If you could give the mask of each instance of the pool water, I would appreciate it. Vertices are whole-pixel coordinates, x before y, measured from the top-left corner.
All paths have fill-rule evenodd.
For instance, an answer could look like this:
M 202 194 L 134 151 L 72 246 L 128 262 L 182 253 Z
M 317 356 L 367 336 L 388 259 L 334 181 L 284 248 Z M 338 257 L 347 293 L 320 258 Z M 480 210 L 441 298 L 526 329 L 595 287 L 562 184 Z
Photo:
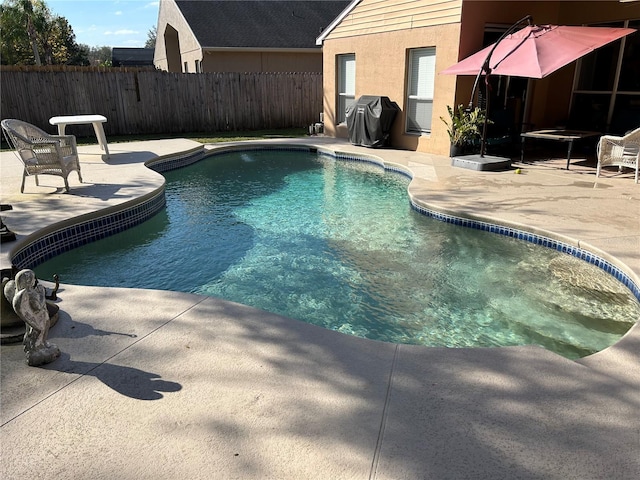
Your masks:
M 368 163 L 341 161 L 309 152 L 291 151 L 248 151 L 213 156 L 185 168 L 166 173 L 166 209 L 140 226 L 56 257 L 36 268 L 39 278 L 47 279 L 57 272 L 62 283 L 160 289 L 189 292 L 219 297 L 357 336 L 389 342 L 454 347 L 485 347 L 536 344 L 569 358 L 579 358 L 612 345 L 640 318 L 640 305 L 627 288 L 597 267 L 557 251 L 502 236 L 440 222 L 411 210 L 407 194 L 408 178 Z

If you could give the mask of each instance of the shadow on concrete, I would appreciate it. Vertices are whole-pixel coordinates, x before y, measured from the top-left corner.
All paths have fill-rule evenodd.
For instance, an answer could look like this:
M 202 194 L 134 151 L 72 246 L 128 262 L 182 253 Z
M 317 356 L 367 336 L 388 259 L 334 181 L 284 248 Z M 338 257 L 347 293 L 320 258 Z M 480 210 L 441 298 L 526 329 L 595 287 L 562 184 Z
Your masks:
M 135 185 L 117 184 L 94 183 L 85 181 L 85 182 L 75 187 L 72 192 L 76 197 L 95 199 L 105 201 L 113 199 L 128 199 L 130 195 L 117 193 L 128 187 L 132 187 Z
M 149 151 L 139 151 L 133 152 L 129 150 L 124 150 L 120 153 L 116 153 L 113 151 L 118 149 L 110 146 L 110 153 L 109 158 L 103 158 L 102 161 L 107 165 L 117 165 L 138 164 L 157 158 L 159 154 Z
M 157 400 L 164 397 L 163 392 L 176 392 L 182 389 L 182 384 L 170 381 L 162 380 L 160 375 L 135 368 L 104 363 L 80 362 L 71 360 L 70 355 L 63 352 L 60 358 L 43 368 L 62 372 L 93 376 L 112 389 L 125 396 L 140 400 Z
M 181 448 L 192 448 L 189 459 L 209 475 L 215 470 L 226 478 L 424 478 L 639 479 L 640 401 L 637 377 L 615 367 L 592 368 L 601 353 L 574 363 L 538 348 L 455 349 L 402 346 L 353 338 L 228 302 L 164 292 L 104 289 L 87 296 L 85 287 L 68 286 L 66 309 L 94 326 L 75 324 L 88 339 L 74 343 L 80 355 L 92 338 L 91 329 L 96 331 L 93 362 L 73 361 L 67 354 L 43 370 L 26 368 L 19 347 L 2 348 L 2 371 L 10 360 L 15 383 L 32 390 L 8 417 L 14 418 L 41 398 L 49 398 L 56 413 L 32 420 L 72 432 L 78 438 L 105 438 L 107 448 L 92 460 L 92 474 L 98 477 L 135 478 L 122 465 L 138 464 L 159 479 L 164 468 L 187 464 Z M 87 372 L 124 396 L 143 400 L 160 399 L 164 392 L 181 391 L 180 408 L 163 410 L 154 417 L 155 441 L 143 450 L 134 442 L 123 442 L 118 431 L 94 420 L 78 421 L 79 414 L 97 401 L 90 390 L 94 382 L 85 382 L 88 393 L 67 404 L 57 403 L 55 393 L 69 383 L 68 378 L 56 379 L 54 373 L 66 369 Z M 84 472 L 94 444 L 79 441 L 53 455 L 31 456 L 31 471 L 65 471 L 69 479 Z M 42 437 L 25 435 L 28 417 L 5 427 L 5 438 L 13 440 L 12 452 L 32 451 L 44 444 Z M 157 331 L 153 341 L 137 341 L 134 348 L 124 348 L 110 330 L 114 320 L 144 336 L 143 327 Z M 110 426 L 125 422 L 133 433 L 145 423 L 127 412 L 128 405 L 115 404 Z M 158 373 L 110 364 L 110 360 L 130 363 L 181 380 L 182 384 L 163 380 Z M 637 358 L 637 341 L 612 347 Z M 175 428 L 175 417 L 184 417 L 199 428 Z M 370 459 L 371 471 L 355 476 L 362 459 Z M 3 376 L 3 401 L 19 388 L 8 390 Z M 165 402 L 156 402 L 153 407 L 171 406 L 169 394 Z M 286 447 L 268 449 L 276 439 Z M 294 471 L 297 465 L 310 465 L 304 472 Z M 50 386 L 47 392 L 39 393 L 46 381 Z M 5 458 L 18 457 L 18 453 L 7 453 Z M 225 453 L 234 461 L 223 463 Z M 471 188 L 481 194 L 481 186 Z M 126 351 L 126 358 L 116 356 Z
M 132 338 L 137 338 L 137 335 L 128 333 L 120 332 L 107 331 L 95 328 L 91 325 L 75 321 L 64 311 L 60 310 L 59 314 L 60 318 L 54 330 L 52 328 L 56 338 L 65 338 L 74 339 L 83 338 L 91 336 L 109 336 L 114 335 Z
M 270 434 L 303 438 L 312 437 L 321 443 L 347 444 L 352 452 L 374 452 L 371 441 L 378 437 L 378 448 L 370 478 L 608 478 L 633 478 L 640 465 L 632 454 L 637 438 L 639 400 L 634 383 L 589 369 L 537 347 L 459 349 L 398 346 L 397 360 L 391 361 L 396 345 L 361 340 L 297 323 L 226 302 L 215 301 L 200 305 L 198 318 L 216 319 L 216 329 L 202 326 L 197 335 L 211 346 L 211 356 L 219 356 L 218 347 L 228 352 L 242 349 L 243 354 L 222 368 L 211 368 L 209 379 L 218 389 L 234 396 L 259 418 L 268 396 L 247 397 L 253 385 L 260 384 L 262 374 L 252 378 L 242 376 L 247 357 L 263 366 L 269 384 L 287 384 L 288 398 L 282 399 L 277 408 L 279 420 Z M 230 417 L 213 414 L 203 420 L 212 434 L 222 432 L 239 443 L 255 434 Z M 314 390 L 319 386 L 339 399 L 355 401 L 349 409 L 326 409 Z M 231 329 L 217 318 L 237 319 Z M 192 328 L 196 325 L 189 321 L 180 328 Z

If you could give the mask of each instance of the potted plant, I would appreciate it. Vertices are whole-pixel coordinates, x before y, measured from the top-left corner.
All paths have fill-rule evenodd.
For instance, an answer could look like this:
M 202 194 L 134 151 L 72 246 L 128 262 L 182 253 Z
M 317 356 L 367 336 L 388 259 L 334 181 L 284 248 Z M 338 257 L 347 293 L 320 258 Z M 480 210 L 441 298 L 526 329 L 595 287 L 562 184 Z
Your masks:
M 444 117 L 440 117 L 447 127 L 447 131 L 450 139 L 450 157 L 462 155 L 480 140 L 485 119 L 485 111 L 477 107 L 472 109 L 466 108 L 461 104 L 454 110 L 451 106 L 447 106 L 450 119 L 447 121 Z

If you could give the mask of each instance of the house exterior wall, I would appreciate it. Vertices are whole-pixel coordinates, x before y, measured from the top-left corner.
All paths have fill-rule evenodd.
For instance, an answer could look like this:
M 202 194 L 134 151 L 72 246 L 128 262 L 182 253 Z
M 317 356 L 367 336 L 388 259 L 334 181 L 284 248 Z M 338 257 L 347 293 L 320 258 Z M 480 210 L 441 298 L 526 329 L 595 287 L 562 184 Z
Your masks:
M 160 4 L 156 43 L 154 55 L 154 64 L 157 68 L 168 71 L 193 73 L 197 71 L 196 63 L 200 63 L 202 72 L 306 72 L 321 73 L 323 61 L 321 48 L 311 51 L 274 51 L 220 50 L 202 48 L 179 9 L 173 0 L 162 0 Z M 170 33 L 165 37 L 165 31 Z
M 330 36 L 333 39 L 362 35 L 375 34 L 394 31 L 420 28 L 451 23 L 459 22 L 462 0 L 418 0 L 410 2 L 403 0 L 363 0 L 333 31 Z
M 303 52 L 234 51 L 224 51 L 206 50 L 203 60 L 203 72 L 305 72 L 322 73 L 323 60 L 321 51 L 307 53 Z
M 159 69 L 167 71 L 184 71 L 184 64 L 186 61 L 189 66 L 189 71 L 195 71 L 194 66 L 196 60 L 202 60 L 202 49 L 185 20 L 176 4 L 173 0 L 162 0 L 160 5 L 157 29 L 157 35 L 154 56 L 154 65 Z M 173 39 L 171 45 L 165 44 L 165 34 L 168 26 L 170 33 L 172 27 L 178 34 L 177 45 L 173 44 Z M 168 56 L 167 51 L 171 56 L 171 52 L 177 50 L 180 55 L 180 69 L 173 68 L 169 68 L 171 62 Z M 176 35 L 168 35 L 168 37 L 174 39 Z
M 473 76 L 459 76 L 439 75 L 440 71 L 481 49 L 487 24 L 503 24 L 506 28 L 529 13 L 536 24 L 588 24 L 629 19 L 640 17 L 640 5 L 636 3 L 622 3 L 610 1 L 540 1 L 422 0 L 408 3 L 400 0 L 363 0 L 324 38 L 323 49 L 324 64 L 323 71 L 325 132 L 329 135 L 346 138 L 348 134 L 345 124 L 335 125 L 337 72 L 336 67 L 337 54 L 355 54 L 356 64 L 355 98 L 364 95 L 385 95 L 397 103 L 402 110 L 396 119 L 391 135 L 392 147 L 448 155 L 449 141 L 444 123 L 439 120 L 440 116 L 447 117 L 447 105 L 468 104 L 474 80 Z M 404 133 L 406 124 L 405 116 L 408 50 L 421 47 L 436 47 L 436 72 L 431 134 L 417 135 Z M 529 82 L 529 108 L 524 115 L 529 127 L 545 127 L 562 124 L 567 121 L 576 64 L 572 63 L 544 79 Z
M 323 69 L 324 109 L 325 134 L 345 138 L 349 135 L 345 124 L 335 125 L 337 72 L 336 67 L 336 55 L 355 53 L 355 98 L 365 95 L 375 95 L 386 96 L 398 104 L 401 110 L 394 121 L 390 139 L 391 145 L 396 148 L 446 154 L 449 150 L 449 140 L 444 123 L 439 120 L 440 116 L 447 116 L 447 105 L 452 103 L 456 89 L 456 76 L 441 76 L 436 74 L 433 104 L 432 130 L 430 134 L 406 134 L 406 110 L 407 62 L 409 50 L 415 48 L 436 47 L 436 73 L 458 61 L 458 41 L 460 34 L 461 0 L 443 1 L 436 2 L 424 0 L 411 3 L 411 10 L 406 9 L 406 2 L 395 0 L 380 1 L 364 0 L 328 35 L 323 44 L 324 65 Z

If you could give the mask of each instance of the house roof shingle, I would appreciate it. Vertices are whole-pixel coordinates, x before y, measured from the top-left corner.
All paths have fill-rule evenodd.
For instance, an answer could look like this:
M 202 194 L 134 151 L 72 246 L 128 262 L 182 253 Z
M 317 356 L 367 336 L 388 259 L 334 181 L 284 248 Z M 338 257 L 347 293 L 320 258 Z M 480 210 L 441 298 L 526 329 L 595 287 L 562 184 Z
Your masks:
M 204 48 L 271 48 L 278 49 L 319 48 L 314 41 L 321 33 L 349 4 L 350 0 L 232 0 L 186 1 L 176 0 L 176 3 L 200 44 Z
M 115 47 L 112 50 L 112 66 L 153 66 L 154 54 L 154 48 L 139 48 Z

